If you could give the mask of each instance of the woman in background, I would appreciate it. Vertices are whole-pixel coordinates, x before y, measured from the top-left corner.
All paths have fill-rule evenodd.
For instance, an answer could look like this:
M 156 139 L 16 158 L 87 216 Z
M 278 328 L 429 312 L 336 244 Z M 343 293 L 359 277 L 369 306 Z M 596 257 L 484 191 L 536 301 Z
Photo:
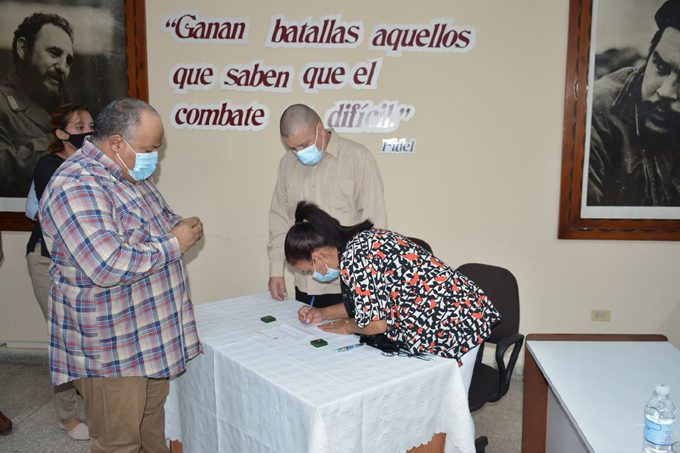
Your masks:
M 92 133 L 94 124 L 91 115 L 85 106 L 76 104 L 66 104 L 61 106 L 51 115 L 50 130 L 53 136 L 46 155 L 39 159 L 34 170 L 34 183 L 37 199 L 40 199 L 51 177 L 60 165 L 81 147 L 86 136 Z M 38 302 L 46 321 L 48 320 L 48 301 L 50 285 L 49 269 L 51 264 L 50 256 L 46 247 L 38 219 L 33 222 L 33 229 L 27 245 L 27 259 L 29 272 L 35 296 Z M 88 426 L 80 421 L 77 406 L 77 393 L 71 382 L 60 386 L 54 386 L 56 408 L 60 421 L 60 426 L 72 438 L 76 440 L 89 440 Z
M 297 312 L 302 323 L 316 323 L 328 320 L 335 321 L 318 326 L 323 330 L 340 334 L 384 335 L 392 349 L 414 355 L 433 354 L 458 360 L 467 391 L 470 384 L 478 345 L 490 335 L 491 328 L 500 318 L 498 312 L 480 288 L 473 282 L 435 257 L 429 252 L 406 237 L 395 232 L 374 228 L 369 220 L 353 226 L 344 226 L 314 204 L 302 202 L 297 206 L 295 217 L 296 221 L 287 234 L 284 246 L 287 262 L 299 271 L 312 273 L 317 281 L 330 281 L 340 277 L 344 303 L 324 308 L 303 307 Z

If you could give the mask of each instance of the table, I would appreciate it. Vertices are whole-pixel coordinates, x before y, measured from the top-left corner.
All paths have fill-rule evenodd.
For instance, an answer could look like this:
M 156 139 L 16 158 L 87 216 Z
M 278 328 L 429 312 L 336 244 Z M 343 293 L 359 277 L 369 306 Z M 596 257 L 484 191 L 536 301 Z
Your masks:
M 671 397 L 677 405 L 680 400 L 680 352 L 661 335 L 619 335 L 533 334 L 527 336 L 525 359 L 523 426 L 523 453 L 554 452 L 639 453 L 642 446 L 644 408 L 657 383 L 665 383 L 671 387 Z
M 427 361 L 409 357 L 385 357 L 379 350 L 366 346 L 339 353 L 334 350 L 341 346 L 357 343 L 358 337 L 325 333 L 314 326 L 300 326 L 296 312 L 301 304 L 295 301 L 274 301 L 265 293 L 195 306 L 195 314 L 204 353 L 190 362 L 186 373 L 172 381 L 166 407 L 166 435 L 188 453 L 215 452 L 307 452 L 312 453 L 339 452 L 402 452 L 429 442 L 433 437 L 446 452 L 474 452 L 474 428 L 460 371 L 455 361 L 438 357 Z M 329 345 L 316 349 L 308 342 L 320 334 Z M 260 318 L 266 315 L 275 316 L 276 322 L 263 323 Z

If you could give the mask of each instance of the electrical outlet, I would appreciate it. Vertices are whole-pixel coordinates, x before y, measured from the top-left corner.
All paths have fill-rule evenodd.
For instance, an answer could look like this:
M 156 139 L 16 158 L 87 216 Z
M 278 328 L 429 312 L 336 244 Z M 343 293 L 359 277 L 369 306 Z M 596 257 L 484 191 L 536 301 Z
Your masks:
M 610 310 L 600 309 L 595 309 L 591 310 L 591 321 L 605 322 L 609 322 L 611 319 L 611 312 Z

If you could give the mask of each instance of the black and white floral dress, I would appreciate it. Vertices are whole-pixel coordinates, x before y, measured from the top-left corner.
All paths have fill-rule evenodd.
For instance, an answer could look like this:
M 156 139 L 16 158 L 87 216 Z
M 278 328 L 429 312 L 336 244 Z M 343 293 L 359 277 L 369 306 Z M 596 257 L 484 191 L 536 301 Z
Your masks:
M 484 293 L 473 281 L 450 267 L 404 236 L 388 230 L 370 229 L 358 234 L 350 240 L 341 255 L 341 276 L 346 294 L 351 301 L 355 319 L 358 327 L 364 327 L 372 321 L 385 320 L 388 326 L 385 335 L 392 341 L 414 354 L 429 353 L 456 359 L 483 342 L 490 334 L 491 328 L 500 318 L 499 313 Z

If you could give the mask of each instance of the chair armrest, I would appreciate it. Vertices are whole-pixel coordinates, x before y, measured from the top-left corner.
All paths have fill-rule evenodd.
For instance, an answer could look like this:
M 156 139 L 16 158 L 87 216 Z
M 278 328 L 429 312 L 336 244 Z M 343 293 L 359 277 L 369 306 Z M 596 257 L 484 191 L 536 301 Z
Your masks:
M 509 347 L 514 344 L 519 342 L 523 342 L 524 338 L 524 335 L 517 333 L 503 338 L 497 343 L 496 350 L 496 358 L 498 359 L 500 352 L 500 357 L 502 358 Z
M 496 395 L 496 399 L 490 401 L 496 401 L 502 397 L 507 392 L 512 374 L 520 351 L 524 340 L 524 335 L 518 333 L 501 339 L 496 346 L 496 362 L 499 375 L 498 386 L 498 390 Z M 511 353 L 506 366 L 505 357 L 506 352 L 510 346 L 513 346 Z

